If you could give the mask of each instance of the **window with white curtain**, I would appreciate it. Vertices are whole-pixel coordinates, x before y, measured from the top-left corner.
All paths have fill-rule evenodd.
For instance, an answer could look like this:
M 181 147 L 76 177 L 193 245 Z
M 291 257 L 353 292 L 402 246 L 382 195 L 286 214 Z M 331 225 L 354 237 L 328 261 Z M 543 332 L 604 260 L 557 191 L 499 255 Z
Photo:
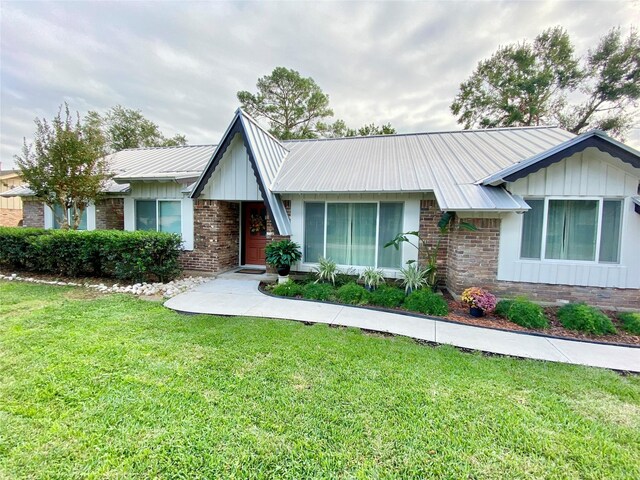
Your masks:
M 181 202 L 174 200 L 136 200 L 135 205 L 135 214 L 136 230 L 156 231 L 181 234 Z
M 328 258 L 340 265 L 357 266 L 371 266 L 389 268 L 400 268 L 402 260 L 402 251 L 391 247 L 385 249 L 384 245 L 402 231 L 403 219 L 403 202 L 362 202 L 358 203 L 324 202 L 306 202 L 305 206 L 304 235 L 304 261 L 308 263 L 316 263 L 320 257 Z
M 524 214 L 521 241 L 521 259 L 536 259 L 578 261 L 597 261 L 603 263 L 619 263 L 619 257 L 622 215 L 622 201 L 610 199 L 526 199 L 531 209 Z

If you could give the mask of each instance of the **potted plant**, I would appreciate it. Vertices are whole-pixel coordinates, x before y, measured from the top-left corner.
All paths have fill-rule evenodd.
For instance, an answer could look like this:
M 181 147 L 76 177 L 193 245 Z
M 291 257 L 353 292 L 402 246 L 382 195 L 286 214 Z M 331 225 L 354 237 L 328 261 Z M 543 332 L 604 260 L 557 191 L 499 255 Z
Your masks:
M 297 243 L 287 239 L 270 243 L 265 248 L 266 262 L 275 268 L 280 276 L 286 277 L 290 271 L 291 265 L 299 261 L 302 257 L 300 247 Z
M 477 287 L 472 287 L 467 289 L 462 293 L 461 300 L 470 307 L 470 315 L 474 317 L 481 317 L 485 315 L 485 313 L 493 311 L 496 306 L 497 300 L 495 296 L 487 291 Z
M 376 269 L 373 267 L 368 267 L 361 273 L 360 277 L 363 281 L 366 289 L 371 292 L 377 288 L 381 284 L 385 282 L 382 270 Z

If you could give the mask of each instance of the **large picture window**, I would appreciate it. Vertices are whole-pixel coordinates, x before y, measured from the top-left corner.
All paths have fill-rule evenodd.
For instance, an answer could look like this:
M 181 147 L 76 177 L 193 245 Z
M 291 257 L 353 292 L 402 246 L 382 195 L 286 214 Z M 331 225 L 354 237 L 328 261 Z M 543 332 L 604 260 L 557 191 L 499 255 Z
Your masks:
M 60 229 L 61 227 L 60 220 L 63 218 L 64 208 L 61 204 L 55 204 L 53 210 L 53 229 Z M 87 230 L 87 209 L 85 208 L 82 213 L 79 225 L 77 230 Z M 70 207 L 67 211 L 67 221 L 69 225 L 71 225 L 72 219 L 72 210 Z
M 521 259 L 536 259 L 578 261 L 596 261 L 606 263 L 619 263 L 622 207 L 622 200 L 594 199 L 551 199 L 546 200 L 540 199 L 526 199 L 531 209 L 524 214 L 521 242 Z
M 392 268 L 400 268 L 402 260 L 402 252 L 392 247 L 385 249 L 384 244 L 390 241 L 402 230 L 403 220 L 403 203 L 395 202 L 344 203 L 334 202 L 310 202 L 305 204 L 304 262 L 315 263 L 321 257 L 326 257 L 340 265 L 357 266 L 370 266 Z
M 135 212 L 136 230 L 159 231 L 164 232 L 181 234 L 181 202 L 173 200 L 137 200 L 135 204 Z

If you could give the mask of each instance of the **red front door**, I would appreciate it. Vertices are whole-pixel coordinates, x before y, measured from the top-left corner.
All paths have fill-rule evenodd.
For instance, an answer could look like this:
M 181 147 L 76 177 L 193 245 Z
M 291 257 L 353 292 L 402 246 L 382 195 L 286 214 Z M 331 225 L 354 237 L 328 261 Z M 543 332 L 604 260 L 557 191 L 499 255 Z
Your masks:
M 266 226 L 266 207 L 264 203 L 244 203 L 243 206 L 245 253 L 245 259 L 244 263 L 247 265 L 265 265 Z

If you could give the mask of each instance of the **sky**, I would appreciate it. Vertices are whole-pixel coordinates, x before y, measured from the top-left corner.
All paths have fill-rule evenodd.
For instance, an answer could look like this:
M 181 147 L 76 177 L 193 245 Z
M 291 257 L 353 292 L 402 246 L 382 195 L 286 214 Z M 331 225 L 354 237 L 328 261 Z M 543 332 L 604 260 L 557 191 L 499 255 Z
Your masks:
M 622 2 L 579 1 L 517 2 L 512 1 L 438 2 L 138 2 L 0 2 L 0 160 L 3 169 L 10 168 L 25 138 L 33 139 L 35 117 L 53 118 L 64 101 L 83 116 L 89 109 L 102 112 L 117 104 L 138 110 L 160 126 L 165 135 L 185 134 L 190 144 L 217 144 L 239 104 L 235 93 L 240 90 L 255 91 L 256 80 L 281 65 L 313 78 L 328 95 L 336 117 L 355 127 L 368 123 L 391 123 L 399 133 L 461 129 L 448 109 L 460 85 L 473 71 L 479 61 L 490 56 L 498 46 L 533 38 L 544 29 L 558 25 L 567 29 L 580 55 L 593 48 L 604 33 L 619 25 L 627 34 L 632 25 L 640 25 L 640 0 Z M 627 143 L 640 148 L 640 128 L 627 135 Z

